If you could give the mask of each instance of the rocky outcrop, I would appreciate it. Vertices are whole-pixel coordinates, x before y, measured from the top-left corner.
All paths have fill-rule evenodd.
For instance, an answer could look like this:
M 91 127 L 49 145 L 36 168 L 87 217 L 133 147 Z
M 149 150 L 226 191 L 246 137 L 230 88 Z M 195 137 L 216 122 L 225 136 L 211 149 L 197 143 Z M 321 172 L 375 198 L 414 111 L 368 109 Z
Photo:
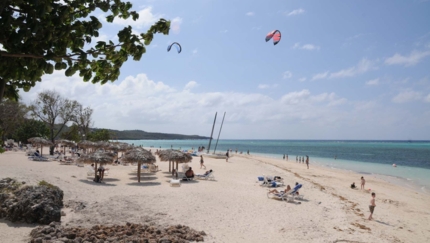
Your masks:
M 101 242 L 105 243 L 112 242 L 125 242 L 160 243 L 181 243 L 197 241 L 204 241 L 205 232 L 201 231 L 199 232 L 190 228 L 187 226 L 179 225 L 163 227 L 164 226 L 145 225 L 128 223 L 125 225 L 121 225 L 107 226 L 97 225 L 90 228 L 67 228 L 62 226 L 58 223 L 52 223 L 48 226 L 40 226 L 32 230 L 30 234 L 31 238 L 30 243 L 55 242 L 77 243 L 86 242 Z
M 7 178 L 0 181 L 0 217 L 5 218 L 13 222 L 19 221 L 20 222 L 46 224 L 48 224 L 54 221 L 59 222 L 61 218 L 61 209 L 63 206 L 63 191 L 57 187 L 50 185 L 18 187 L 19 183 L 15 180 Z

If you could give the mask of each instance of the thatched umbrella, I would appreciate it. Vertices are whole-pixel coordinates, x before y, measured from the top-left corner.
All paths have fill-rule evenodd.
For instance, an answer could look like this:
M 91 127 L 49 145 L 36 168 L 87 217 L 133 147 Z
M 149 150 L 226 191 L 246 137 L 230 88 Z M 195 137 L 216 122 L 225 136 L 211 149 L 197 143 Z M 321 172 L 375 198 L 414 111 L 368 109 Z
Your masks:
M 81 148 L 85 148 L 85 153 L 86 151 L 86 149 L 89 148 L 94 148 L 95 146 L 93 142 L 85 140 L 86 141 L 82 141 L 78 143 L 78 146 Z
M 137 162 L 138 164 L 138 182 L 140 182 L 141 172 L 141 164 L 144 163 L 153 163 L 157 160 L 156 159 L 152 154 L 152 153 L 144 149 L 138 148 L 127 151 L 125 154 L 123 160 L 127 162 Z
M 95 173 L 95 177 L 96 179 L 97 171 L 97 165 L 98 163 L 103 164 L 112 163 L 113 161 L 114 155 L 111 153 L 99 151 L 97 151 L 92 153 L 81 155 L 79 159 L 80 162 L 89 163 L 94 163 L 95 165 L 95 169 L 94 167 Z
M 64 139 L 60 139 L 62 140 L 55 140 L 55 143 L 58 144 L 62 144 L 63 146 L 63 152 L 65 155 L 65 148 L 67 147 L 71 147 L 76 145 L 77 144 L 73 141 L 68 140 Z
M 50 141 L 44 138 L 40 137 L 32 137 L 27 140 L 33 144 L 37 145 L 41 147 L 41 153 L 40 155 L 42 156 L 43 147 L 44 145 L 53 146 L 53 143 Z
M 192 160 L 192 156 L 190 154 L 184 153 L 178 150 L 168 149 L 166 150 L 164 150 L 160 151 L 158 155 L 161 161 L 169 161 L 169 173 L 171 170 L 171 166 L 170 162 L 176 162 L 176 171 L 178 171 L 178 164 L 181 163 L 186 163 L 191 161 Z

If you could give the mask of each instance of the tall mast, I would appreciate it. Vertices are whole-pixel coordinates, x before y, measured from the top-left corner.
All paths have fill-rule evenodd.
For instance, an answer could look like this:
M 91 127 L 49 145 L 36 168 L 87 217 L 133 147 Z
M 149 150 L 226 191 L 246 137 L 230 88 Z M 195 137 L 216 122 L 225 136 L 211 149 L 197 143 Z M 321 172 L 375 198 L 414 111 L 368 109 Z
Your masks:
M 225 117 L 226 112 L 225 112 L 223 117 L 221 127 L 220 128 L 218 137 L 216 143 L 214 151 L 214 155 L 215 154 L 218 142 L 222 128 L 224 119 Z
M 209 143 L 207 151 L 208 155 L 209 153 L 211 144 L 214 128 L 217 115 L 217 111 L 215 115 L 215 116 L 212 130 Z

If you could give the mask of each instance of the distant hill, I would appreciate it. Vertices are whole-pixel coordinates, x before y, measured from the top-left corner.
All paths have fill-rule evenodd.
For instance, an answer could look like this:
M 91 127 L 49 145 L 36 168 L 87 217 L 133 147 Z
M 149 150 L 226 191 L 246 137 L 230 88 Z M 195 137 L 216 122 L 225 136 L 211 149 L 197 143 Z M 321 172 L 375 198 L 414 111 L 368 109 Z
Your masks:
M 161 133 L 157 133 L 147 132 L 140 130 L 126 130 L 122 131 L 109 129 L 105 129 L 107 130 L 111 133 L 111 137 L 112 139 L 123 140 L 172 140 L 176 139 L 180 140 L 191 139 L 208 139 L 211 137 L 207 137 L 196 135 L 187 135 L 177 134 Z M 98 130 L 103 128 L 94 128 L 90 130 Z

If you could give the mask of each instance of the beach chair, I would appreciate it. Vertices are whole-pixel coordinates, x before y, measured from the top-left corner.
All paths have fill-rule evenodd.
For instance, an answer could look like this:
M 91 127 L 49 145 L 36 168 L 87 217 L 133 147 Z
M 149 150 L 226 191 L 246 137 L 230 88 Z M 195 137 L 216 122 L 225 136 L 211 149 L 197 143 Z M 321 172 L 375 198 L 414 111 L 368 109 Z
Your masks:
M 277 187 L 285 185 L 282 183 L 284 182 L 278 182 L 272 179 L 274 178 L 270 176 L 264 176 L 263 174 L 263 181 L 260 185 L 260 186 L 271 187 Z
M 302 184 L 299 184 L 297 185 L 293 188 L 292 192 L 288 193 L 288 196 L 293 199 L 292 200 L 296 199 L 303 200 L 304 196 L 303 194 L 297 194 L 300 189 L 302 186 Z
M 213 174 L 214 172 L 212 171 L 210 172 L 206 175 L 199 174 L 195 176 L 197 179 L 208 180 L 215 180 L 215 178 Z
M 284 201 L 294 201 L 294 197 L 289 197 L 289 193 L 288 192 L 286 193 L 283 191 L 282 191 L 279 193 L 270 193 L 268 190 L 267 195 L 267 197 L 273 199 L 278 199 Z
M 182 170 L 184 173 L 189 169 L 189 165 L 186 163 L 182 165 Z

